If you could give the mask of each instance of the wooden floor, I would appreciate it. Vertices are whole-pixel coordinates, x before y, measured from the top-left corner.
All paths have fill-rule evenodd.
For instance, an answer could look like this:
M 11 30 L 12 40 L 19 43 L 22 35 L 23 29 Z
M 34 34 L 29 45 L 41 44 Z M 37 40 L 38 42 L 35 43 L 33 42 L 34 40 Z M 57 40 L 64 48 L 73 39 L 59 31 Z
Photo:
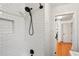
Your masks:
M 70 55 L 69 51 L 71 50 L 72 44 L 71 42 L 59 42 L 61 43 L 57 43 L 56 50 L 56 55 L 59 56 L 69 56 Z

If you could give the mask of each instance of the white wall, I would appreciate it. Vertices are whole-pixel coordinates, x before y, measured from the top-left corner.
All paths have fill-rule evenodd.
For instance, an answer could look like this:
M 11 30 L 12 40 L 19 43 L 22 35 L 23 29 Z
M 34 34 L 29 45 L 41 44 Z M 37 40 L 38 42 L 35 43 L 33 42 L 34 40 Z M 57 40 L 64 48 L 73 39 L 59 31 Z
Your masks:
M 45 12 L 44 14 L 44 9 L 37 9 L 39 10 L 35 11 L 32 13 L 33 17 L 33 21 L 34 31 L 34 35 L 33 36 L 29 36 L 29 31 L 28 33 L 29 29 L 29 26 L 30 22 L 29 24 L 30 20 L 29 17 L 28 19 L 29 15 L 27 16 L 26 17 L 26 41 L 25 39 L 26 43 L 26 46 L 28 50 L 30 49 L 34 49 L 35 53 L 34 55 L 38 56 L 39 54 L 39 56 L 44 55 L 44 41 L 45 37 L 44 26 L 44 22 L 45 16 L 44 18 Z M 29 52 L 28 51 L 28 53 L 29 53 Z
M 1 47 L 0 48 L 2 48 L 2 51 L 1 49 L 2 53 L 1 55 L 10 55 L 8 56 L 13 55 L 25 55 L 25 46 L 24 35 L 24 26 L 23 28 L 24 24 L 23 22 L 25 21 L 21 20 L 24 18 L 19 17 L 21 18 L 19 18 L 15 16 L 15 17 L 4 13 L 0 15 L 0 18 L 6 19 L 11 20 L 15 21 L 14 22 L 14 26 L 13 24 L 14 28 L 14 32 L 13 30 L 11 34 L 9 33 L 2 38 L 2 43 L 1 41 L 2 45 L 0 45 Z M 22 27 L 23 29 L 21 29 Z M 2 19 L 0 19 L 0 20 L 1 20 Z M 1 36 L 1 35 L 0 34 L 0 36 Z
M 25 17 L 26 18 L 20 17 L 23 16 L 22 13 L 25 13 L 24 10 L 25 4 L 1 4 L 0 5 L 2 5 L 2 8 L 1 9 L 8 12 L 12 13 L 14 15 L 16 14 L 17 16 L 14 17 L 13 15 L 14 18 L 15 22 L 15 27 L 16 31 L 15 29 L 16 34 L 15 32 L 16 36 L 15 37 L 16 39 L 9 42 L 10 47 L 11 49 L 8 55 L 26 55 L 24 56 L 29 55 L 30 55 L 30 49 L 32 49 L 36 52 L 35 53 L 34 55 L 38 56 L 45 55 L 44 51 L 44 47 L 45 43 L 44 45 L 45 37 L 45 28 L 44 27 L 45 23 L 44 20 L 45 22 L 44 18 L 45 19 L 44 15 L 45 15 L 44 11 L 44 7 L 43 9 L 39 9 L 39 8 L 36 10 L 32 12 L 33 17 L 33 21 L 34 25 L 33 23 L 34 29 L 34 35 L 33 36 L 29 36 L 29 32 L 27 31 L 29 31 L 29 27 L 30 21 L 29 15 L 26 11 Z M 10 16 L 11 20 L 13 18 L 11 17 L 12 15 L 9 15 L 9 16 L 7 16 L 8 19 L 9 17 Z M 19 13 L 17 12 L 21 12 L 21 16 Z M 26 24 L 25 26 L 25 22 L 26 20 Z M 2 15 L 3 16 L 5 17 L 6 16 Z M 26 26 L 26 30 L 25 28 Z M 12 45 L 11 43 L 12 41 Z
M 73 50 L 78 50 L 78 48 L 79 46 L 78 45 L 79 45 L 79 43 L 78 43 L 79 41 L 76 40 L 79 40 L 78 36 L 79 34 L 77 33 L 78 32 L 78 28 L 79 26 L 78 26 L 78 23 L 79 22 L 78 19 L 79 18 L 78 15 L 79 15 L 78 10 L 79 10 L 79 4 L 62 4 L 62 5 L 59 5 L 55 7 L 52 6 L 52 4 L 49 5 L 51 6 L 51 13 L 50 14 L 51 14 L 51 17 L 50 17 L 51 19 L 50 19 L 51 21 L 50 22 L 51 23 L 50 28 L 51 28 L 51 32 L 54 32 L 53 35 L 55 35 L 55 21 L 54 20 L 55 20 L 55 17 L 56 15 L 65 14 L 65 13 L 71 13 L 72 12 L 74 13 L 74 16 L 73 16 L 73 22 L 75 23 L 73 24 L 73 40 L 72 41 L 73 42 Z M 51 40 L 52 41 L 52 44 L 51 44 L 51 52 L 52 50 L 54 51 L 52 52 L 53 55 L 53 52 L 55 51 L 55 47 L 56 45 L 55 45 L 56 44 L 55 36 L 53 36 L 53 38 Z M 77 46 L 78 46 L 78 47 Z
M 47 2 L 45 5 L 45 40 L 44 38 L 45 42 L 44 40 L 45 43 L 44 48 L 46 57 L 47 56 L 51 55 L 50 54 L 50 36 L 49 38 L 50 34 L 50 22 L 49 24 L 50 18 L 50 6 Z

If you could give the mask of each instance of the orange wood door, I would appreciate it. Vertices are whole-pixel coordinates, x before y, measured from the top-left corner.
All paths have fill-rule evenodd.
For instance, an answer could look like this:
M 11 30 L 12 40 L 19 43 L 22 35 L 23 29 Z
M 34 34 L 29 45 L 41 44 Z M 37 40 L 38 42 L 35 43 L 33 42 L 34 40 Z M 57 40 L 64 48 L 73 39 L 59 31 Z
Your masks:
M 56 51 L 56 55 L 59 56 L 69 56 L 70 55 L 69 51 L 71 50 L 72 44 L 71 42 L 67 42 L 63 43 L 65 42 L 59 42 L 61 43 L 57 43 Z

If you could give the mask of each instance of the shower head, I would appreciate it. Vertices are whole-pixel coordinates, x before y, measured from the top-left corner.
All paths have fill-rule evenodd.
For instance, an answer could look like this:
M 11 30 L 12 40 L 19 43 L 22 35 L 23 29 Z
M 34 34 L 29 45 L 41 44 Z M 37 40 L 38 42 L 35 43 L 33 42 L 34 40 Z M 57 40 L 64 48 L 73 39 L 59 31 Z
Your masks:
M 42 9 L 43 7 L 44 6 L 40 3 L 38 4 L 40 4 L 39 8 Z
M 25 11 L 30 12 L 32 9 L 33 8 L 25 7 Z
M 29 7 L 25 7 L 25 11 L 30 12 L 30 8 Z

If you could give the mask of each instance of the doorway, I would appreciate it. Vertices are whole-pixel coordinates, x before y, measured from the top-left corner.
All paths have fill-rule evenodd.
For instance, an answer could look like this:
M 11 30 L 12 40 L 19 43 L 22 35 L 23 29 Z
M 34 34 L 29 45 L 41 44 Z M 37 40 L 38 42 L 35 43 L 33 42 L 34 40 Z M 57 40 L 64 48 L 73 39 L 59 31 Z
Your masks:
M 56 45 L 56 55 L 59 56 L 69 56 L 70 55 L 69 51 L 71 50 L 72 44 L 72 37 L 73 31 L 72 33 L 73 29 L 72 30 L 73 26 L 73 22 L 72 17 L 73 19 L 73 13 L 69 13 L 71 14 L 65 14 L 59 15 L 55 17 L 56 25 L 56 37 L 55 38 L 57 42 Z

